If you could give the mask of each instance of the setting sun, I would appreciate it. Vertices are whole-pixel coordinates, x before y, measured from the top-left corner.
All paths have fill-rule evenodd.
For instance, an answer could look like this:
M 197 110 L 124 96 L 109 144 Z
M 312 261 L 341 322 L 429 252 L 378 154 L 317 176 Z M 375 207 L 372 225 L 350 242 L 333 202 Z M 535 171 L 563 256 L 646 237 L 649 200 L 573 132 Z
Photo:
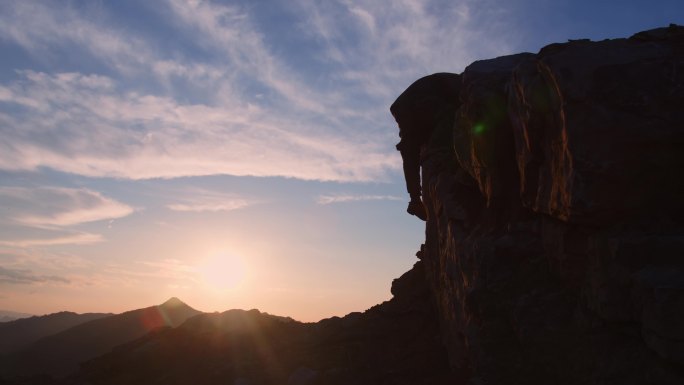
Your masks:
M 218 253 L 209 257 L 202 261 L 197 267 L 197 271 L 199 283 L 208 289 L 212 291 L 220 293 L 229 292 L 238 289 L 243 284 L 247 277 L 246 267 L 242 258 L 230 253 Z

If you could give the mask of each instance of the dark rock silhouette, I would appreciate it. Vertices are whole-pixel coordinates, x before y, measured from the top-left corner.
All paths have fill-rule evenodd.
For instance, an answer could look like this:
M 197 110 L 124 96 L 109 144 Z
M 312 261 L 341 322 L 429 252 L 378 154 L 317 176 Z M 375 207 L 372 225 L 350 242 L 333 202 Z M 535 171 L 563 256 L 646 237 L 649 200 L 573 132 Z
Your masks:
M 390 107 L 391 113 L 399 127 L 400 142 L 396 145 L 396 149 L 401 153 L 405 180 L 410 199 L 407 212 L 425 221 L 427 217 L 424 205 L 421 199 L 420 168 L 421 156 L 434 130 L 441 125 L 449 127 L 453 125 L 454 112 L 459 106 L 459 98 L 461 78 L 459 74 L 445 73 L 436 73 L 416 80 L 400 95 Z
M 453 128 L 433 135 L 431 155 L 423 165 L 424 200 L 428 208 L 426 240 L 422 253 L 453 368 L 477 384 L 684 384 L 684 177 L 684 27 L 672 26 L 621 39 L 592 42 L 584 40 L 546 46 L 537 54 L 522 54 L 475 62 L 464 70 L 460 105 Z
M 31 376 L 46 374 L 59 377 L 69 374 L 78 369 L 79 363 L 106 353 L 116 346 L 141 337 L 153 330 L 169 326 L 174 327 L 179 325 L 187 319 L 200 313 L 177 299 L 173 298 L 161 305 L 131 311 L 86 322 L 63 331 L 40 339 L 22 351 L 8 355 L 0 365 L 4 377 Z
M 301 323 L 288 318 L 278 317 L 255 311 L 232 310 L 223 313 L 203 314 L 192 318 L 176 329 L 161 329 L 85 364 L 73 381 L 77 383 L 100 384 L 145 384 L 154 383 L 177 384 L 382 384 L 448 384 L 451 378 L 445 351 L 441 343 L 434 310 L 431 305 L 423 268 L 420 263 L 411 271 L 393 283 L 394 298 L 363 313 L 353 313 L 342 318 L 337 317 L 314 323 Z
M 70 328 L 89 321 L 112 315 L 103 313 L 91 313 L 79 314 L 71 312 L 60 312 L 42 316 L 33 316 L 28 318 L 24 318 L 0 324 L 0 355 L 9 353 L 26 348 L 31 344 L 43 337 L 58 333 Z

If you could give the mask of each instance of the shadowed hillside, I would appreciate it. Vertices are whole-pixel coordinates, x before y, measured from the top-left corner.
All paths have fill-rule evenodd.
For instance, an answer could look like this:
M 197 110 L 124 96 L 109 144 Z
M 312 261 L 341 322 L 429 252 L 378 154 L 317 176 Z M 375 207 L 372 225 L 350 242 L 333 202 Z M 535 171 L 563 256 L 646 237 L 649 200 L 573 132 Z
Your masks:
M 422 268 L 420 264 L 393 283 L 394 298 L 363 313 L 353 313 L 345 317 L 328 319 L 315 323 L 301 323 L 288 318 L 274 316 L 254 310 L 249 311 L 233 310 L 222 313 L 204 314 L 191 318 L 179 327 L 162 329 L 116 349 L 111 353 L 86 363 L 75 379 L 76 383 L 101 384 L 379 384 L 446 384 L 451 377 L 441 343 Z
M 60 312 L 43 316 L 36 316 L 16 320 L 0 324 L 0 354 L 7 354 L 27 347 L 41 338 L 60 332 L 80 324 L 93 320 L 109 316 L 112 314 L 98 313 L 94 313 L 78 314 L 70 312 Z
M 7 377 L 22 375 L 34 375 L 44 373 L 57 376 L 63 376 L 76 370 L 79 363 L 106 353 L 116 346 L 138 338 L 153 330 L 167 326 L 177 326 L 190 317 L 200 313 L 175 298 L 173 298 L 161 305 L 131 311 L 86 322 L 63 331 L 43 338 L 37 341 L 24 350 L 7 356 L 2 365 L 2 372 Z
M 453 379 L 442 344 L 422 265 L 419 261 L 415 267 L 392 283 L 393 299 L 361 313 L 353 313 L 341 318 L 335 317 L 315 323 L 305 323 L 252 310 L 232 310 L 221 313 L 199 314 L 189 318 L 178 326 L 189 307 L 174 299 L 163 305 L 129 312 L 85 324 L 41 341 L 21 355 L 12 357 L 22 365 L 24 377 L 0 382 L 4 384 L 132 384 L 375 384 L 448 384 Z M 63 379 L 40 374 L 38 367 L 47 373 L 64 374 L 89 353 L 94 358 L 96 345 L 103 352 L 106 343 L 108 351 L 118 340 L 120 344 L 108 353 L 84 363 L 76 374 Z M 165 325 L 155 316 L 163 311 L 176 320 Z M 151 320 L 152 330 L 148 333 L 138 327 L 143 320 Z M 145 335 L 132 341 L 130 337 L 134 332 Z

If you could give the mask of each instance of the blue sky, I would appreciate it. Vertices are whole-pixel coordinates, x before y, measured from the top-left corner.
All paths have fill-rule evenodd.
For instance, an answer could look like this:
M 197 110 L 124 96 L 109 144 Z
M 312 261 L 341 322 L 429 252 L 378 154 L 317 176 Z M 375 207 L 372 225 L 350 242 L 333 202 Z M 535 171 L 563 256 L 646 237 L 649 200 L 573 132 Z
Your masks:
M 0 2 L 0 259 L 0 308 L 37 314 L 59 311 L 122 311 L 161 302 L 173 295 L 206 312 L 251 307 L 308 321 L 361 310 L 389 298 L 390 281 L 411 267 L 423 237 L 423 223 L 404 212 L 407 201 L 399 156 L 393 148 L 399 137 L 387 107 L 414 79 L 437 71 L 460 72 L 472 61 L 525 51 L 536 52 L 546 44 L 581 38 L 598 39 L 624 37 L 645 29 L 684 23 L 684 3 L 678 0 L 624 1 L 553 1 L 549 0 L 381 1 L 23 1 Z

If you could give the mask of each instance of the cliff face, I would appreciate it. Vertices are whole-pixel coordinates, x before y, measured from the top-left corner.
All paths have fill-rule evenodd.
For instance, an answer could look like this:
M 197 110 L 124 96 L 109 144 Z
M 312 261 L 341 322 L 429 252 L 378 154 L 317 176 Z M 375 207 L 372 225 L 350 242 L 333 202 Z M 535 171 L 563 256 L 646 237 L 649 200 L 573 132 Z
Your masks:
M 423 160 L 423 191 L 429 217 L 426 226 L 426 241 L 418 255 L 423 261 L 452 367 L 473 384 L 679 384 L 684 383 L 684 127 L 684 27 L 671 26 L 621 39 L 596 42 L 575 41 L 547 46 L 537 54 L 523 54 L 475 62 L 464 70 L 459 109 L 452 129 L 434 133 Z

